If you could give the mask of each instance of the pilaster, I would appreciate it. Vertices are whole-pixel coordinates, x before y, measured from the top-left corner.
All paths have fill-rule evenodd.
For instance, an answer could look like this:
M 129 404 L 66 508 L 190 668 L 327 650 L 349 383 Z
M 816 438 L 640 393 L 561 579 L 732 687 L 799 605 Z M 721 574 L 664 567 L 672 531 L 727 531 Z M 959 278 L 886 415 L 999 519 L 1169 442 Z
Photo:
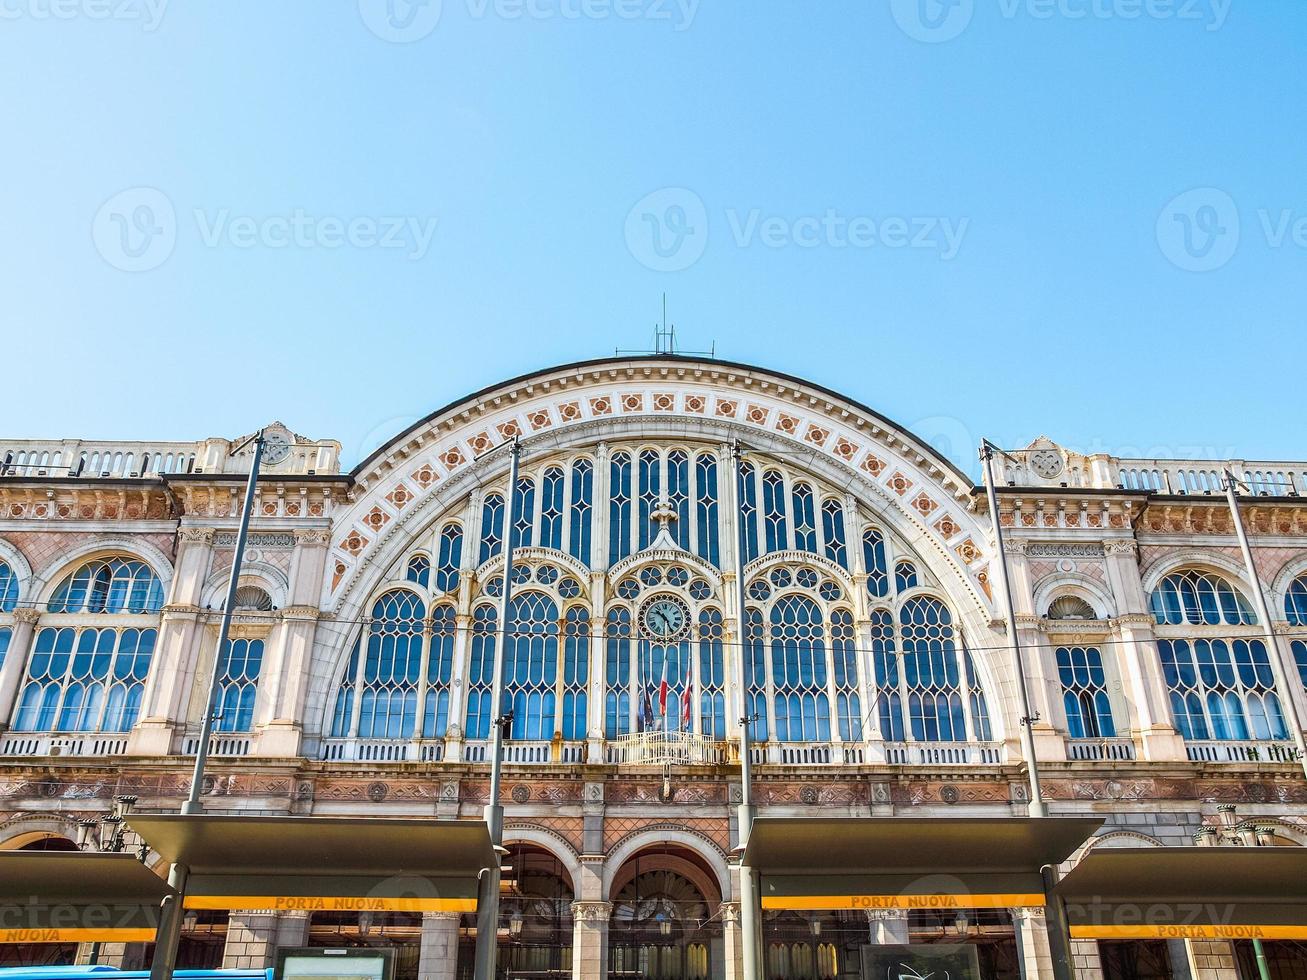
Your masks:
M 608 929 L 613 907 L 611 903 L 603 901 L 576 901 L 571 906 L 574 925 L 572 976 L 576 980 L 606 980 L 608 952 Z
M 460 914 L 452 912 L 423 912 L 418 969 L 418 980 L 455 980 L 457 975 Z
M 39 609 L 22 607 L 13 610 L 13 624 L 8 648 L 0 667 L 0 732 L 6 731 L 11 725 L 22 678 L 26 668 L 35 627 L 40 615 Z
M 1054 975 L 1051 952 L 1043 908 L 1012 908 L 1012 914 L 1021 972 L 1022 980 L 1052 980 Z

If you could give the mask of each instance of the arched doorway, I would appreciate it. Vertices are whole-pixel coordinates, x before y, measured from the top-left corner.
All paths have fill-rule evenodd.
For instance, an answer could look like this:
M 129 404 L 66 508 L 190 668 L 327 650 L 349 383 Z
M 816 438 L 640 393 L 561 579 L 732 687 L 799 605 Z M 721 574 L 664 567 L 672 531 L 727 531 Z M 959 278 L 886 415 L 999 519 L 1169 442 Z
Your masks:
M 517 980 L 540 980 L 570 977 L 572 973 L 573 920 L 571 909 L 575 891 L 566 866 L 554 855 L 534 844 L 508 841 L 501 879 L 496 977 Z M 475 959 L 475 914 L 464 914 L 460 926 L 458 977 L 472 978 Z
M 609 977 L 636 980 L 703 980 L 724 974 L 725 965 L 720 914 L 721 893 L 709 864 L 691 850 L 672 843 L 635 854 L 625 863 L 614 878 L 612 888 L 612 911 L 609 929 Z

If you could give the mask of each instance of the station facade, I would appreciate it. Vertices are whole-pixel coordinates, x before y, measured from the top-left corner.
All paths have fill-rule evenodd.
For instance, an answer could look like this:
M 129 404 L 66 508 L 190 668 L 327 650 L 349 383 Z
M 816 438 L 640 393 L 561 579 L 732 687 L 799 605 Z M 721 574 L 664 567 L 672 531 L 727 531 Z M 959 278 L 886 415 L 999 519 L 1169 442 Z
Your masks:
M 1020 816 L 1028 809 L 1013 651 L 1006 636 L 999 567 L 984 491 L 929 445 L 854 399 L 777 372 L 713 360 L 654 355 L 572 364 L 512 380 L 450 403 L 343 473 L 339 445 L 268 427 L 291 451 L 262 472 L 228 649 L 216 645 L 250 451 L 227 439 L 174 443 L 0 442 L 0 848 L 69 848 L 123 796 L 139 811 L 174 812 L 185 797 L 208 680 L 218 661 L 222 694 L 204 807 L 224 814 L 479 818 L 488 797 L 491 665 L 502 657 L 511 721 L 505 748 L 506 868 L 499 937 L 505 977 L 737 977 L 740 960 L 736 814 L 741 726 L 748 724 L 755 801 L 762 816 Z M 1104 816 L 1095 846 L 1189 846 L 1217 829 L 1283 847 L 1307 843 L 1307 788 L 1287 719 L 1307 714 L 1307 463 L 1145 460 L 1080 455 L 1045 439 L 996 457 L 998 496 L 1044 792 L 1052 814 Z M 857 978 L 877 945 L 972 943 L 985 978 L 1051 976 L 1039 909 L 876 909 L 768 913 L 763 924 L 768 977 Z M 204 911 L 187 917 L 180 965 L 269 966 L 279 946 L 392 946 L 401 980 L 470 977 L 473 915 L 285 908 Z M 1163 939 L 1152 943 L 1076 942 L 1077 974 L 1234 980 L 1252 967 L 1240 942 Z M 1244 568 L 1220 477 L 1233 465 L 1258 577 Z M 506 643 L 498 650 L 506 541 L 516 549 Z M 1279 642 L 1268 646 L 1252 596 L 1263 588 Z M 509 488 L 506 440 L 521 439 L 520 479 Z M 34 947 L 20 954 L 42 963 L 88 952 Z M 134 966 L 149 949 L 120 946 L 99 955 Z M 1301 956 L 1290 944 L 1267 944 L 1288 970 Z

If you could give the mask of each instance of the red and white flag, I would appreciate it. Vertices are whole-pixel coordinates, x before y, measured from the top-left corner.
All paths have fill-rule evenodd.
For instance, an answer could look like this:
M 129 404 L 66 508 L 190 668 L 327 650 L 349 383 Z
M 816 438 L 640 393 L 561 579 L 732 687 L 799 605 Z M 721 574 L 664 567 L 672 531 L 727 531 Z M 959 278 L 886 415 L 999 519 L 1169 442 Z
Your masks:
M 669 692 L 668 671 L 668 661 L 670 659 L 664 651 L 661 681 L 660 681 L 658 698 L 659 702 L 659 714 L 665 718 L 667 707 L 667 697 Z
M 683 704 L 681 728 L 686 731 L 690 730 L 691 720 L 692 692 L 692 682 L 688 678 L 683 695 Z

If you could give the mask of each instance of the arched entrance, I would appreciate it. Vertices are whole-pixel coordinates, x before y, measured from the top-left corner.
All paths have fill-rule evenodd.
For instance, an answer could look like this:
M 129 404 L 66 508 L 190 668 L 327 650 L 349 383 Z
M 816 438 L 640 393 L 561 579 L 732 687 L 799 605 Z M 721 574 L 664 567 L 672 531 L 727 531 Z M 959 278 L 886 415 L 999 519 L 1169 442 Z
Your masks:
M 724 975 L 723 931 L 720 916 L 721 892 L 710 865 L 692 850 L 670 842 L 657 848 L 643 850 L 629 858 L 613 878 L 609 935 L 609 977 L 636 980 L 701 980 Z

